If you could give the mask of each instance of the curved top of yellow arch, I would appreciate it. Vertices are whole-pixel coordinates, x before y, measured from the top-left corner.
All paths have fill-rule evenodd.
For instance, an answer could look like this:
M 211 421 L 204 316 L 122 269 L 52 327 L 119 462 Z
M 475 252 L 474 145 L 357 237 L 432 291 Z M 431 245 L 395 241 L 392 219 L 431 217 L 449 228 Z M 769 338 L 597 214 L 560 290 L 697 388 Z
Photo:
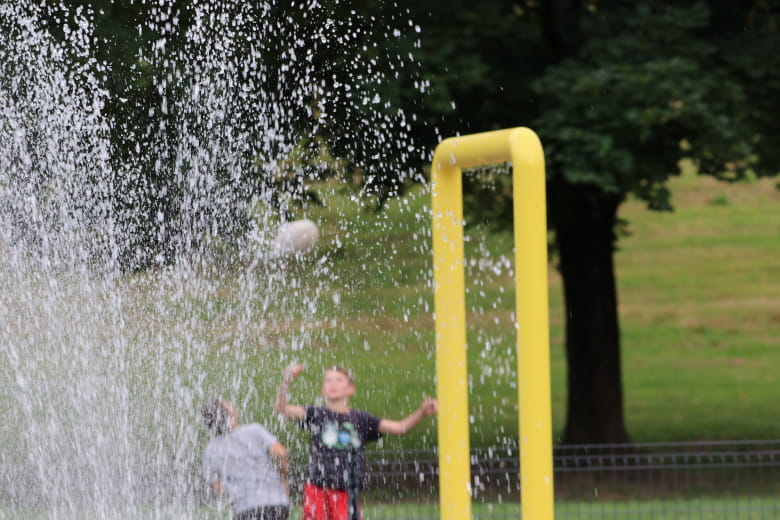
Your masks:
M 521 147 L 528 159 L 539 162 L 543 174 L 544 170 L 544 158 L 540 141 L 533 131 L 525 127 L 513 128 L 447 138 L 436 147 L 433 163 L 440 163 L 443 167 L 454 166 L 465 169 L 511 161 L 513 148 Z

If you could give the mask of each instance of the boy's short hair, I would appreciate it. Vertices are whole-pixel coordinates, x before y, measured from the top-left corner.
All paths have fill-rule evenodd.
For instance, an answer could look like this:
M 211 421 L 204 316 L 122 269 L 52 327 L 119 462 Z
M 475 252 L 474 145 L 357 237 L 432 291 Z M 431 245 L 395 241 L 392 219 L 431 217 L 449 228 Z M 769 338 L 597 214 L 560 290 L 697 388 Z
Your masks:
M 212 436 L 216 436 L 223 435 L 229 432 L 230 428 L 228 414 L 223 403 L 223 398 L 215 397 L 206 402 L 202 408 L 202 422 Z
M 353 376 L 352 371 L 348 369 L 341 366 L 331 366 L 325 370 L 325 372 L 330 371 L 334 371 L 342 374 L 347 377 L 350 384 L 354 384 L 354 380 Z

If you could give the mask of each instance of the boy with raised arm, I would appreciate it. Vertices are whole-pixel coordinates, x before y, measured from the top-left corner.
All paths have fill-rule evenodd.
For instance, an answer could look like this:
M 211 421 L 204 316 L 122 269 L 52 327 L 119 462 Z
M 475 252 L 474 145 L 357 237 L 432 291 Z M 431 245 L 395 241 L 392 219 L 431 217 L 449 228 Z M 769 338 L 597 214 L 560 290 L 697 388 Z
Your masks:
M 300 406 L 287 403 L 288 386 L 303 370 L 303 365 L 295 364 L 285 369 L 275 404 L 275 411 L 299 422 L 302 428 L 311 433 L 309 474 L 304 488 L 303 503 L 303 520 L 347 520 L 351 519 L 348 487 L 358 492 L 362 488 L 365 471 L 365 444 L 378 440 L 382 434 L 406 434 L 416 427 L 424 418 L 437 413 L 437 402 L 429 397 L 425 397 L 419 409 L 401 420 L 380 419 L 366 412 L 349 408 L 348 401 L 356 390 L 350 371 L 340 367 L 331 367 L 324 372 L 321 392 L 325 400 L 325 406 Z

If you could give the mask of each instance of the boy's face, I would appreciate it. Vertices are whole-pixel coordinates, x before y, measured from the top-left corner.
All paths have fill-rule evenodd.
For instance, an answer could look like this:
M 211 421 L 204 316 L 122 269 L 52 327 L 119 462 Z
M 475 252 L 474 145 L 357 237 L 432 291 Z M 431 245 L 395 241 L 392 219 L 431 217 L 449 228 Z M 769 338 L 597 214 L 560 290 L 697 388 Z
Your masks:
M 335 401 L 351 397 L 354 394 L 355 388 L 354 384 L 350 382 L 349 378 L 344 374 L 338 371 L 332 370 L 327 370 L 324 375 L 322 389 L 322 394 L 328 401 Z

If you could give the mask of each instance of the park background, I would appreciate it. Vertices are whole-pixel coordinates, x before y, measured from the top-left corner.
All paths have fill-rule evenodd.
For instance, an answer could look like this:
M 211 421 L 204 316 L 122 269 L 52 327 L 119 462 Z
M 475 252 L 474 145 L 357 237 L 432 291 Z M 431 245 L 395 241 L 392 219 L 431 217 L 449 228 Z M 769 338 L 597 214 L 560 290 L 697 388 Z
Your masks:
M 768 436 L 775 431 L 759 407 L 748 417 L 711 422 L 713 412 L 745 407 L 727 397 L 733 373 L 744 371 L 757 376 L 739 383 L 770 389 L 773 362 L 750 361 L 775 351 L 777 316 L 776 265 L 754 268 L 729 257 L 742 247 L 764 248 L 767 259 L 775 255 L 777 229 L 770 181 L 756 181 L 779 171 L 776 112 L 780 87 L 780 58 L 777 51 L 778 4 L 771 2 L 528 2 L 447 3 L 327 2 L 320 6 L 282 2 L 267 3 L 267 26 L 240 28 L 269 39 L 257 58 L 267 63 L 266 83 L 282 97 L 299 92 L 285 82 L 283 71 L 305 53 L 315 64 L 301 80 L 328 86 L 293 101 L 311 105 L 285 120 L 294 147 L 275 160 L 276 171 L 254 170 L 246 198 L 269 186 L 278 192 L 271 200 L 281 220 L 307 216 L 322 226 L 328 261 L 352 273 L 333 275 L 333 291 L 348 290 L 332 309 L 317 309 L 340 324 L 336 329 L 321 329 L 306 347 L 319 347 L 374 382 L 384 372 L 405 397 L 379 408 L 387 414 L 410 397 L 407 388 L 434 388 L 405 367 L 432 366 L 429 244 L 426 175 L 432 150 L 442 137 L 517 126 L 530 126 L 541 136 L 547 159 L 551 266 L 562 278 L 551 277 L 554 352 L 567 352 L 556 360 L 555 403 L 558 438 L 567 443 Z M 134 138 L 153 146 L 142 130 L 178 116 L 148 109 L 183 91 L 175 76 L 159 86 L 151 80 L 171 65 L 162 56 L 143 55 L 144 46 L 163 37 L 175 49 L 197 22 L 187 1 L 161 6 L 93 1 L 66 3 L 65 20 L 79 5 L 94 11 L 95 55 L 109 64 L 107 111 L 116 118 L 111 133 L 117 155 L 130 154 Z M 470 305 L 479 322 L 472 325 L 472 358 L 484 360 L 476 390 L 491 420 L 481 428 L 514 415 L 502 399 L 480 394 L 485 379 L 506 387 L 514 377 L 514 360 L 506 354 L 512 297 L 511 290 L 507 230 L 511 228 L 511 176 L 495 169 L 465 176 L 466 226 L 483 238 L 468 247 L 491 255 L 495 277 L 485 269 L 471 269 Z M 181 209 L 174 169 L 154 168 L 140 161 L 145 173 L 127 188 L 154 195 L 129 202 L 151 222 L 120 252 L 130 272 L 170 263 L 179 255 L 175 214 Z M 743 213 L 726 192 L 728 183 L 756 185 L 755 221 L 745 221 L 731 235 L 725 221 Z M 628 260 L 635 243 L 670 256 L 646 260 L 667 270 L 656 282 L 633 280 L 641 271 Z M 327 100 L 330 84 L 341 80 L 376 91 L 377 98 L 352 104 Z M 232 241 L 246 231 L 246 208 L 238 204 L 220 225 L 226 266 Z M 688 193 L 709 192 L 720 222 L 706 226 L 687 214 L 704 201 Z M 337 47 L 292 38 L 335 20 Z M 716 238 L 735 252 L 700 258 L 680 248 Z M 380 235 L 399 239 L 378 249 L 361 231 L 381 222 Z M 722 180 L 724 185 L 689 188 L 694 180 L 674 181 L 682 173 Z M 627 434 L 622 386 L 633 403 L 628 413 L 645 418 Z M 242 4 L 213 3 L 212 16 L 238 16 Z M 688 376 L 671 379 L 689 390 L 661 379 L 674 373 L 664 367 L 692 363 Z M 389 367 L 395 349 L 407 349 L 408 366 Z M 360 130 L 373 119 L 389 133 L 384 137 Z M 397 204 L 406 209 L 415 219 L 387 216 Z M 670 406 L 674 401 L 677 417 L 649 419 Z M 250 52 L 239 31 L 233 55 Z M 49 14 L 53 35 L 62 32 L 62 18 Z M 730 282 L 717 268 L 748 278 Z M 406 114 L 401 124 L 385 115 L 401 110 Z M 668 234 L 669 246 L 653 245 L 659 234 Z M 161 233 L 153 226 L 160 214 L 168 227 Z M 258 118 L 276 109 L 258 106 Z M 765 255 L 744 251 L 744 258 L 757 259 Z M 755 395 L 751 392 L 732 389 L 732 396 Z M 135 26 L 159 18 L 142 32 Z M 657 361 L 632 359 L 641 352 Z M 685 316 L 697 309 L 711 315 Z M 257 124 L 258 140 L 266 127 Z M 490 365 L 504 372 L 488 374 Z M 364 341 L 377 350 L 366 353 Z
M 300 402 L 315 400 L 322 368 L 336 363 L 352 368 L 359 388 L 353 404 L 382 416 L 402 416 L 414 410 L 424 394 L 435 394 L 428 160 L 442 137 L 523 125 L 536 130 L 545 148 L 548 169 L 553 432 L 556 444 L 608 444 L 634 442 L 768 440 L 780 438 L 775 414 L 780 320 L 780 232 L 777 111 L 780 94 L 780 7 L 777 2 L 525 2 L 509 3 L 369 2 L 269 3 L 267 41 L 261 57 L 272 72 L 263 79 L 280 97 L 299 92 L 282 82 L 293 51 L 317 64 L 301 82 L 324 85 L 290 101 L 303 107 L 285 122 L 293 146 L 282 156 L 262 159 L 275 167 L 251 169 L 246 201 L 269 190 L 277 195 L 264 199 L 276 217 L 261 223 L 274 230 L 280 221 L 307 217 L 320 225 L 321 241 L 313 252 L 285 263 L 282 276 L 267 284 L 246 285 L 247 260 L 239 252 L 257 208 L 237 203 L 209 240 L 182 241 L 188 221 L 176 219 L 182 193 L 175 170 L 138 160 L 139 175 L 126 188 L 136 191 L 133 211 L 149 218 L 119 252 L 121 291 L 140 321 L 155 313 L 154 328 L 168 331 L 192 324 L 210 388 L 228 387 L 248 419 L 272 425 L 290 445 L 304 449 L 302 435 L 273 416 L 270 406 L 281 368 L 299 360 L 309 367 L 291 397 Z M 471 434 L 473 447 L 517 445 L 516 369 L 511 224 L 511 179 L 500 168 L 467 173 L 465 186 Z M 53 4 L 42 15 L 54 35 L 68 41 L 63 22 L 85 6 L 94 27 L 93 55 L 111 71 L 101 79 L 113 125 L 108 132 L 117 162 L 132 154 L 137 145 L 160 146 L 145 129 L 164 128 L 177 114 L 149 109 L 182 93 L 184 75 L 159 84 L 171 67 L 161 54 L 138 52 L 165 39 L 169 48 L 182 47 L 191 7 L 209 2 L 119 3 L 94 1 Z M 184 257 L 194 258 L 191 271 L 204 281 L 170 295 L 150 288 Z M 382 450 L 433 450 L 437 427 L 432 420 L 407 437 L 383 440 Z M 349 35 L 348 45 L 332 48 L 290 38 L 336 20 L 335 36 Z M 353 104 L 331 102 L 328 89 L 338 82 L 358 85 L 373 94 Z M 175 351 L 164 363 L 167 371 L 187 370 L 187 356 Z M 244 9 L 240 3 L 221 2 L 214 11 L 229 18 Z M 252 265 L 260 278 L 279 266 Z M 159 20 L 168 21 L 136 30 L 145 19 Z M 385 139 L 365 129 L 387 129 Z

